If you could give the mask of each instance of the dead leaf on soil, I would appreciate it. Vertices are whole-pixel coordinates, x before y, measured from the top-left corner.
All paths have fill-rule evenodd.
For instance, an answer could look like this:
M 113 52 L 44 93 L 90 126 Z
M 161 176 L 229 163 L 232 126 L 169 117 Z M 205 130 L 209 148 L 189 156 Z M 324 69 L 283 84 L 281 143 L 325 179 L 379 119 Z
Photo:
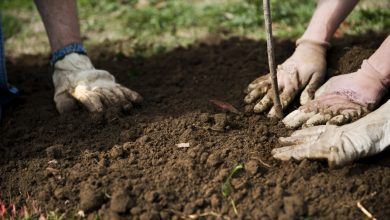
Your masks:
M 208 100 L 215 105 L 220 108 L 231 112 L 236 114 L 240 114 L 242 113 L 238 110 L 232 105 L 228 103 L 222 101 L 216 100 Z

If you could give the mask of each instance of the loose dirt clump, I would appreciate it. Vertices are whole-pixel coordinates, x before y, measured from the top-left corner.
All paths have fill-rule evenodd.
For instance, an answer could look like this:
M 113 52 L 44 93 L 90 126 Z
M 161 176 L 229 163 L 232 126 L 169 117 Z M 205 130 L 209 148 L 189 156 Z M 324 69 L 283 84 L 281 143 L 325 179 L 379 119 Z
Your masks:
M 144 59 L 105 54 L 103 58 L 93 55 L 96 67 L 108 70 L 115 75 L 118 81 L 141 93 L 146 98 L 142 106 L 136 106 L 130 111 L 109 110 L 102 115 L 90 115 L 82 110 L 66 115 L 58 115 L 52 100 L 53 91 L 50 66 L 26 65 L 22 58 L 8 63 L 10 81 L 21 89 L 20 99 L 9 108 L 0 128 L 0 196 L 8 203 L 15 203 L 19 208 L 25 203 L 27 194 L 36 201 L 44 211 L 58 211 L 71 218 L 81 209 L 91 218 L 97 214 L 103 219 L 176 219 L 200 216 L 209 216 L 251 219 L 363 219 L 363 215 L 355 204 L 359 201 L 380 220 L 390 216 L 390 165 L 389 152 L 336 170 L 329 169 L 326 164 L 318 161 L 282 162 L 273 159 L 270 153 L 272 149 L 279 146 L 277 138 L 291 133 L 281 122 L 268 120 L 265 116 L 248 113 L 243 103 L 244 89 L 255 78 L 267 72 L 266 43 L 242 39 L 231 39 L 214 45 L 201 44 L 187 48 L 179 48 L 167 53 Z M 341 74 L 358 69 L 362 60 L 368 57 L 386 36 L 370 35 L 336 41 L 328 56 L 328 64 L 331 74 Z M 278 63 L 284 60 L 294 51 L 294 41 L 279 41 L 276 47 Z M 221 187 L 231 171 L 238 163 L 245 167 L 231 178 L 232 192 L 227 198 L 222 195 Z M 246 114 L 235 114 L 216 107 L 208 100 L 220 100 L 231 104 Z M 189 147 L 177 147 L 178 143 L 189 143 Z M 300 106 L 296 101 L 289 110 Z M 90 50 L 96 54 L 100 50 Z

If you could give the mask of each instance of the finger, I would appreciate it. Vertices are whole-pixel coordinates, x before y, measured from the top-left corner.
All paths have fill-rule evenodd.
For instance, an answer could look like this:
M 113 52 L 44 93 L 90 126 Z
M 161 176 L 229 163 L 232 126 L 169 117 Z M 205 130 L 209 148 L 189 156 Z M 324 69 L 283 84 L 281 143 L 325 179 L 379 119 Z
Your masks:
M 278 139 L 281 144 L 284 145 L 288 146 L 289 145 L 309 144 L 310 144 L 318 138 L 318 135 L 305 135 L 303 136 L 281 137 Z
M 138 93 L 125 87 L 121 86 L 119 87 L 120 89 L 123 93 L 127 99 L 134 103 L 141 103 L 143 100 L 142 96 Z
M 293 151 L 295 147 L 296 149 L 296 147 L 300 145 L 291 145 L 293 146 L 288 146 L 277 148 L 272 149 L 271 154 L 274 156 L 280 154 L 284 152 Z M 284 158 L 287 160 L 290 158 Z M 282 158 L 278 158 L 278 159 L 282 159 L 283 160 Z
M 302 109 L 298 109 L 292 112 L 283 119 L 282 121 L 285 125 L 286 127 L 291 128 L 296 128 L 300 126 L 304 123 L 311 117 L 317 113 L 313 112 L 306 112 Z
M 330 152 L 329 147 L 324 147 L 321 145 L 316 145 L 320 147 L 316 147 L 315 145 L 309 144 L 305 144 L 303 145 L 299 145 L 289 150 L 281 149 L 274 154 L 273 157 L 278 158 L 276 159 L 287 160 L 292 159 L 301 160 L 306 158 L 311 159 L 327 159 L 329 156 Z
M 290 135 L 291 137 L 300 136 L 316 135 L 317 136 L 324 132 L 325 131 L 327 126 L 325 125 L 321 125 L 317 126 L 306 128 L 299 130 L 295 131 Z
M 335 116 L 330 119 L 327 123 L 327 124 L 332 125 L 342 125 L 350 122 L 351 120 L 351 116 L 348 114 L 341 114 L 336 116 Z
M 264 96 L 267 92 L 269 88 L 267 85 L 267 83 L 262 83 L 256 88 L 255 88 L 249 92 L 249 93 L 244 99 L 244 101 L 248 104 L 249 104 L 255 101 L 260 97 Z
M 104 95 L 106 99 L 110 104 L 111 105 L 115 105 L 121 102 L 120 101 L 120 100 L 112 90 L 111 88 L 102 88 L 102 90 L 101 90 L 103 97 Z
M 283 111 L 289 104 L 290 104 L 295 97 L 297 93 L 297 91 L 292 89 L 288 89 L 290 90 L 284 90 L 280 96 L 280 99 Z M 275 107 L 272 107 L 269 113 L 268 112 L 268 117 L 272 118 L 276 117 L 276 112 Z
M 120 103 L 124 104 L 129 102 L 126 98 L 124 94 L 120 89 L 119 87 L 116 87 L 111 90 L 119 100 L 120 102 Z
M 73 94 L 72 95 L 82 104 L 91 112 L 102 112 L 103 110 L 103 106 L 100 98 L 99 95 L 92 91 L 87 90 L 84 86 L 77 86 Z
M 112 104 L 110 100 L 104 95 L 104 91 L 103 88 L 98 88 L 94 90 L 95 94 L 97 94 L 100 98 L 100 100 L 104 106 L 110 106 Z
M 328 114 L 317 113 L 317 114 L 313 116 L 308 120 L 307 121 L 304 125 L 306 127 L 312 127 L 312 126 L 324 124 L 331 119 L 332 115 Z
M 260 100 L 254 107 L 254 111 L 255 113 L 259 113 L 264 112 L 264 111 L 269 109 L 272 105 L 272 99 L 271 99 L 269 94 L 268 94 L 264 96 L 263 99 Z
M 270 75 L 268 74 L 263 76 L 262 76 L 256 79 L 248 85 L 248 88 L 247 86 L 246 92 L 248 93 L 254 89 L 260 86 L 259 85 L 259 84 L 262 85 L 264 84 L 269 86 L 270 84 Z
M 315 73 L 314 73 L 311 78 L 308 84 L 305 88 L 301 94 L 300 99 L 301 106 L 302 105 L 304 105 L 308 103 L 309 101 L 314 99 L 314 95 L 316 91 L 322 84 L 323 83 L 325 74 Z
M 64 93 L 56 94 L 55 93 L 54 100 L 56 104 L 56 107 L 59 113 L 61 114 L 65 113 L 70 112 L 77 108 L 76 100 L 69 94 L 66 92 L 62 92 Z
M 333 146 L 329 148 L 329 155 L 327 156 L 328 162 L 329 167 L 339 167 L 348 163 L 352 162 L 353 160 L 349 157 L 341 156 L 346 154 L 341 154 L 339 153 L 340 149 L 335 146 Z

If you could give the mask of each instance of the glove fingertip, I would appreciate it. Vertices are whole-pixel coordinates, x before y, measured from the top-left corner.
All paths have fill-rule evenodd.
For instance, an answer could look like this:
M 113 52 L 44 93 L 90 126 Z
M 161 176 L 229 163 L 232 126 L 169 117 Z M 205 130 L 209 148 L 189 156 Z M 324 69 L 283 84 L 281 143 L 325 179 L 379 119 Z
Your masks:
M 58 95 L 58 94 L 54 96 L 54 103 L 55 101 L 57 111 L 61 114 L 62 114 L 74 111 L 77 107 L 77 105 L 76 100 L 71 97 L 67 93 L 63 93 Z

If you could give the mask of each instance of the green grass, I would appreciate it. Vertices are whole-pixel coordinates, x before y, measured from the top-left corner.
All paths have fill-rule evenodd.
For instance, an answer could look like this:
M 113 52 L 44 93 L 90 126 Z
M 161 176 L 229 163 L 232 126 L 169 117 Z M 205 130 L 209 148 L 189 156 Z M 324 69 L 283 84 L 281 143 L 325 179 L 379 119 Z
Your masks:
M 79 11 L 83 34 L 86 46 L 94 46 L 106 41 L 127 41 L 124 49 L 125 55 L 162 53 L 172 48 L 180 45 L 185 46 L 197 40 L 206 38 L 210 36 L 221 38 L 227 38 L 231 36 L 242 36 L 255 39 L 265 38 L 263 25 L 262 0 L 143 0 L 148 4 L 140 4 L 138 0 L 101 0 L 97 1 L 79 0 Z M 37 52 L 48 52 L 48 46 L 45 33 L 38 14 L 31 0 L 1 0 L 0 7 L 4 10 L 5 30 L 8 47 L 16 48 L 12 53 L 16 54 L 26 52 L 32 53 Z M 315 0 L 289 0 L 283 1 L 271 0 L 272 13 L 274 25 L 274 35 L 280 38 L 297 38 L 303 33 L 309 21 L 315 5 Z M 390 29 L 390 10 L 377 3 L 389 4 L 384 0 L 376 1 L 376 5 L 366 4 L 370 0 L 366 0 L 350 15 L 346 23 L 340 30 L 344 33 L 354 35 L 364 33 L 368 31 L 385 31 Z

